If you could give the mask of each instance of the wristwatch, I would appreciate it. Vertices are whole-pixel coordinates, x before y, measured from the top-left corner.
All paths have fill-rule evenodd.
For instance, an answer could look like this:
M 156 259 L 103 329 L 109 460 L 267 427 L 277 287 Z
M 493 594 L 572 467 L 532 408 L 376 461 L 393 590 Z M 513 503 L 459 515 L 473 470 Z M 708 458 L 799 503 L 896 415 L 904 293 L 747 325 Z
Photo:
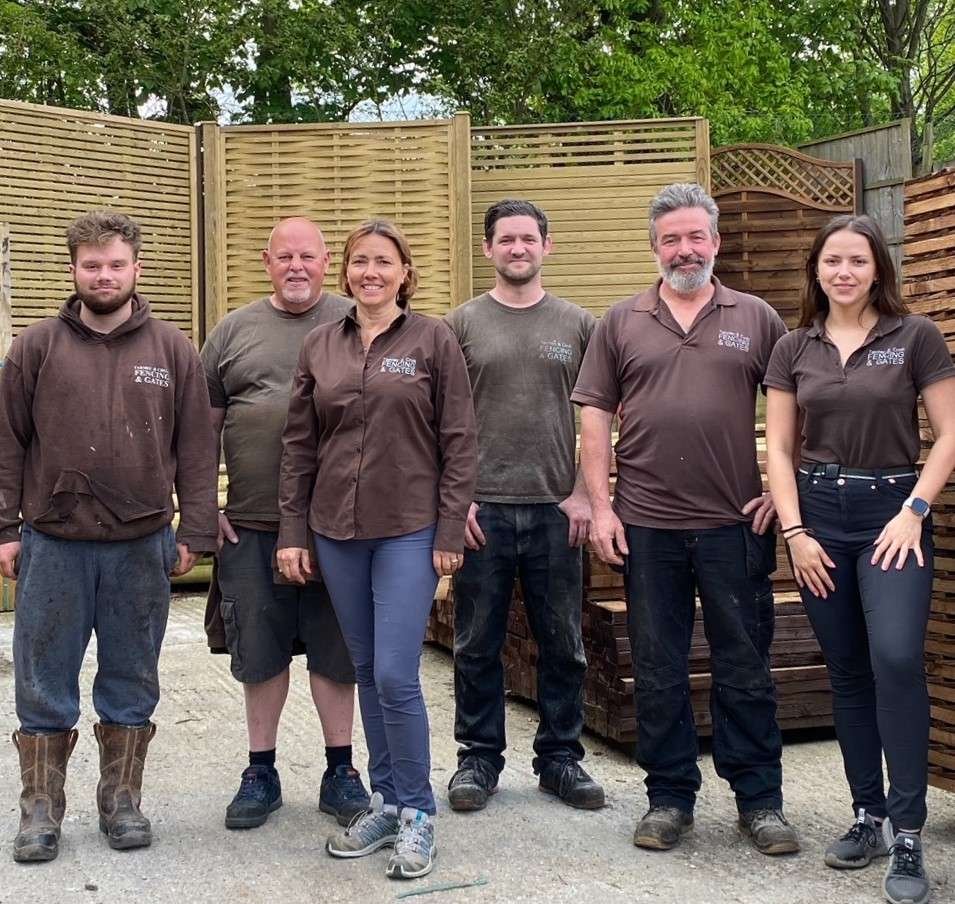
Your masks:
M 915 514 L 923 519 L 930 513 L 930 504 L 924 500 L 913 495 L 904 501 L 903 506 L 908 508 Z

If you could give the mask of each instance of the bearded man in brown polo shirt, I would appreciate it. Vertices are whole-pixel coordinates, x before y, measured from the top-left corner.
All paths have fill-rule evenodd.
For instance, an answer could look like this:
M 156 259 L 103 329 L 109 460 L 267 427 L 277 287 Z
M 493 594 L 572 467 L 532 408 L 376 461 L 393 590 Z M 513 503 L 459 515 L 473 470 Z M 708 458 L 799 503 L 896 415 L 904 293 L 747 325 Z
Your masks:
M 649 238 L 663 278 L 653 287 L 614 306 L 601 321 L 588 349 L 571 399 L 582 406 L 582 464 L 592 505 L 591 540 L 603 560 L 625 569 L 637 715 L 637 761 L 645 771 L 650 809 L 635 828 L 634 844 L 659 851 L 673 847 L 691 826 L 701 775 L 696 763 L 698 748 L 689 695 L 688 656 L 698 593 L 712 657 L 713 760 L 717 773 L 728 781 L 736 795 L 740 829 L 766 855 L 799 851 L 798 837 L 782 813 L 781 739 L 768 654 L 773 632 L 773 601 L 770 574 L 775 568 L 774 509 L 770 496 L 762 493 L 755 453 L 754 415 L 756 391 L 762 382 L 774 344 L 786 330 L 780 318 L 763 300 L 725 288 L 711 273 L 720 244 L 716 203 L 698 184 L 675 184 L 665 187 L 649 205 Z M 618 477 L 613 505 L 609 500 L 610 428 L 619 408 L 620 434 L 616 449 Z

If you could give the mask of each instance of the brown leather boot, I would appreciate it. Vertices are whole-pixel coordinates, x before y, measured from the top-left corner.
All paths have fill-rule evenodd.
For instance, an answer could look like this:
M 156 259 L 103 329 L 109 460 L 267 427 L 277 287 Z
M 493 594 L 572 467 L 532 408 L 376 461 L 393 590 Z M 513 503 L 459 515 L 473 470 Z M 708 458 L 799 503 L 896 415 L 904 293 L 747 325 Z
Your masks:
M 150 821 L 140 812 L 142 777 L 147 748 L 157 729 L 153 723 L 140 727 L 100 723 L 94 723 L 94 733 L 99 744 L 101 775 L 97 790 L 97 803 L 100 816 L 100 830 L 106 834 L 111 848 L 124 849 L 149 846 L 152 840 Z
M 19 752 L 22 787 L 20 798 L 21 815 L 19 829 L 13 844 L 13 857 L 15 861 L 24 862 L 53 860 L 58 855 L 58 845 L 66 800 L 64 790 L 67 764 L 78 737 L 76 729 L 52 734 L 27 734 L 21 731 L 14 731 L 12 739 Z

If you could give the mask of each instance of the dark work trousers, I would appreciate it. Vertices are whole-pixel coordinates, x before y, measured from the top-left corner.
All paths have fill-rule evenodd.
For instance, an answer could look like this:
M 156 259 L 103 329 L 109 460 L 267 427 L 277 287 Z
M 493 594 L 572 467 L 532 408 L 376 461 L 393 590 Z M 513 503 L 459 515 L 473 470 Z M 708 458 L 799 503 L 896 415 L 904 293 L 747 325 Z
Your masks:
M 484 758 L 499 772 L 504 767 L 505 733 L 504 674 L 501 659 L 515 579 L 519 575 L 529 626 L 538 645 L 537 682 L 540 719 L 534 743 L 534 768 L 538 773 L 548 759 L 583 759 L 584 751 L 579 739 L 583 724 L 583 684 L 587 665 L 581 635 L 582 587 L 582 550 L 568 546 L 568 519 L 555 503 L 509 504 L 482 502 L 476 517 L 487 541 L 479 551 L 466 550 L 463 565 L 454 580 L 455 620 L 454 655 L 456 710 L 455 728 L 459 762 L 474 754 Z
M 929 728 L 929 703 L 924 670 L 924 646 L 933 580 L 933 546 L 930 517 L 923 524 L 921 544 L 925 565 L 920 568 L 910 552 L 903 570 L 870 565 L 875 541 L 887 522 L 898 513 L 916 483 L 916 476 L 871 479 L 810 477 L 797 473 L 802 523 L 809 527 L 837 567 L 830 572 L 836 589 L 823 600 L 804 588 L 800 592 L 826 661 L 833 692 L 834 720 L 855 811 L 861 806 L 877 818 L 888 814 L 895 828 L 918 830 L 925 822 Z M 888 799 L 884 792 L 882 758 L 884 752 L 889 778 Z
M 781 807 L 781 736 L 776 720 L 776 702 L 768 655 L 773 636 L 774 614 L 770 573 L 775 569 L 775 536 L 755 536 L 748 523 L 708 529 L 678 530 L 625 526 L 630 559 L 627 579 L 628 625 L 633 654 L 637 719 L 636 759 L 647 775 L 645 780 L 650 806 L 671 806 L 692 813 L 702 777 L 697 764 L 698 744 L 690 699 L 688 656 L 696 610 L 695 595 L 700 595 L 705 633 L 710 647 L 712 680 L 710 703 L 713 724 L 712 751 L 716 771 L 734 790 L 739 811 Z
M 122 541 L 88 541 L 54 538 L 24 524 L 17 586 L 13 644 L 16 708 L 22 731 L 33 734 L 65 731 L 75 726 L 80 714 L 79 674 L 92 631 L 97 636 L 97 671 L 92 690 L 93 706 L 101 722 L 141 726 L 148 722 L 159 701 L 158 660 L 168 618 L 170 595 L 169 574 L 176 562 L 176 547 L 172 529 L 167 527 L 141 538 Z

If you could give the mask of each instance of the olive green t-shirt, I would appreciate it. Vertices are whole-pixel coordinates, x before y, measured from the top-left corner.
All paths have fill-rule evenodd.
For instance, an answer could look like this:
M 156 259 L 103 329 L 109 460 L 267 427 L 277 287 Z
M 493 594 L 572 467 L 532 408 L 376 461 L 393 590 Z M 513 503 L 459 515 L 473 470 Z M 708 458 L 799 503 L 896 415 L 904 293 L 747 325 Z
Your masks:
M 315 326 L 342 319 L 352 306 L 352 302 L 325 291 L 317 304 L 303 314 L 293 314 L 276 309 L 266 296 L 229 314 L 218 323 L 207 338 L 200 355 L 205 371 L 212 406 L 226 409 L 223 431 L 223 446 L 228 477 L 226 514 L 235 524 L 262 528 L 279 524 L 278 495 L 279 474 L 282 452 L 282 433 L 287 413 L 292 379 L 304 338 Z
M 526 308 L 510 308 L 486 293 L 449 312 L 446 319 L 461 345 L 468 368 L 477 422 L 479 467 L 475 501 L 518 504 L 560 502 L 572 492 L 575 479 L 575 420 L 570 395 L 596 322 L 591 314 L 577 305 L 547 293 L 538 303 Z

